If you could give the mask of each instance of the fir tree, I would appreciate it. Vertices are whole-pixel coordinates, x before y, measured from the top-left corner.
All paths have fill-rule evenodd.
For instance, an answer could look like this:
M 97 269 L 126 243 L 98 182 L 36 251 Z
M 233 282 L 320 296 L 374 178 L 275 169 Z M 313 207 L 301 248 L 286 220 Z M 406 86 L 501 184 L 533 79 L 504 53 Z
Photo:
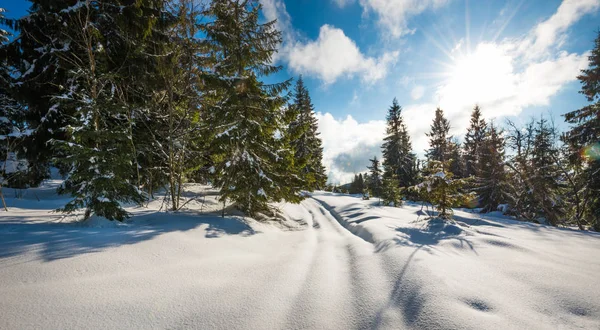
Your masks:
M 15 88 L 10 92 L 13 97 L 27 108 L 23 118 L 30 130 L 30 134 L 24 140 L 26 152 L 25 156 L 29 162 L 29 167 L 28 171 L 31 175 L 31 185 L 37 185 L 44 179 L 48 177 L 50 163 L 56 152 L 47 142 L 53 139 L 66 139 L 67 135 L 64 128 L 70 124 L 74 114 L 73 109 L 55 107 L 55 101 L 52 97 L 64 94 L 65 87 L 68 83 L 66 73 L 73 64 L 66 61 L 64 56 L 71 52 L 71 40 L 69 35 L 73 30 L 73 26 L 68 26 L 68 19 L 70 4 L 64 1 L 52 1 L 30 0 L 31 4 L 29 15 L 13 22 L 13 26 L 18 36 L 2 50 L 7 54 L 6 59 L 10 67 L 14 68 Z
M 448 141 L 448 152 L 449 170 L 453 173 L 456 178 L 460 178 L 464 177 L 464 161 L 463 156 L 461 152 L 461 147 L 459 142 L 455 139 Z
M 383 152 L 383 159 L 384 177 L 388 178 L 393 176 L 397 178 L 398 183 L 397 186 L 402 186 L 407 187 L 414 184 L 416 174 L 414 170 L 414 165 L 416 160 L 416 156 L 412 151 L 412 147 L 409 134 L 403 120 L 402 113 L 402 109 L 394 97 L 392 106 L 388 109 L 386 135 L 382 146 Z
M 357 193 L 363 194 L 365 190 L 365 181 L 363 177 L 362 173 L 359 173 L 357 182 L 356 186 L 357 190 Z
M 394 206 L 399 207 L 402 203 L 401 197 L 402 198 L 400 190 L 397 184 L 398 180 L 395 174 L 383 178 L 381 192 L 381 196 L 383 200 L 383 204 L 387 206 Z
M 294 152 L 294 162 L 300 173 L 301 178 L 304 183 L 301 188 L 311 191 L 323 187 L 327 179 L 324 166 L 322 164 L 323 150 L 321 141 L 318 135 L 318 122 L 315 116 L 314 108 L 309 93 L 304 84 L 302 77 L 301 75 L 296 83 L 293 103 L 290 105 L 287 116 L 290 123 L 287 131 L 290 136 L 291 140 L 290 144 Z
M 208 172 L 200 170 L 208 167 L 209 159 L 207 152 L 209 142 L 212 137 L 211 130 L 205 127 L 204 95 L 205 89 L 203 78 L 205 70 L 214 59 L 207 55 L 207 47 L 197 35 L 200 28 L 199 22 L 203 19 L 201 8 L 192 0 L 179 0 L 175 2 L 169 2 L 168 12 L 173 13 L 173 17 L 167 16 L 161 26 L 152 30 L 161 34 L 154 37 L 151 46 L 155 58 L 147 61 L 150 67 L 146 69 L 148 85 L 141 87 L 150 89 L 144 92 L 150 95 L 151 103 L 147 106 L 136 109 L 144 126 L 133 131 L 137 136 L 136 146 L 141 166 L 140 180 L 151 195 L 153 190 L 163 185 L 167 185 L 170 209 L 175 210 L 181 208 L 180 201 L 184 183 L 192 176 L 201 183 L 206 177 Z
M 426 201 L 430 202 L 438 211 L 438 217 L 445 219 L 451 219 L 453 212 L 452 207 L 464 204 L 467 199 L 472 197 L 468 194 L 464 194 L 460 192 L 465 183 L 465 179 L 455 179 L 452 172 L 448 171 L 449 165 L 438 161 L 433 160 L 428 163 L 427 175 L 423 177 L 423 182 L 414 187 Z
M 580 109 L 565 114 L 565 120 L 572 125 L 570 129 L 565 135 L 564 140 L 569 144 L 571 152 L 570 160 L 574 167 L 582 169 L 577 171 L 581 174 L 575 180 L 582 182 L 582 192 L 577 204 L 579 221 L 584 221 L 591 225 L 596 231 L 600 231 L 600 129 L 600 31 L 595 41 L 594 47 L 589 57 L 589 67 L 581 71 L 581 74 L 577 77 L 582 84 L 581 94 L 585 95 L 590 104 Z
M 450 125 L 448 121 L 444 116 L 442 109 L 438 107 L 435 112 L 435 116 L 431 128 L 430 132 L 426 134 L 429 138 L 430 149 L 426 153 L 427 161 L 436 161 L 443 165 L 450 165 L 446 162 L 450 159 L 449 151 L 450 153 L 450 139 L 449 135 Z
M 531 164 L 534 171 L 532 183 L 532 193 L 539 216 L 544 217 L 548 223 L 554 225 L 558 224 L 563 214 L 561 209 L 562 203 L 559 192 L 559 186 L 557 180 L 559 176 L 556 160 L 558 155 L 558 151 L 555 146 L 555 128 L 550 126 L 545 118 L 541 118 L 538 122 L 535 131 L 535 136 L 533 144 Z
M 479 205 L 482 209 L 482 212 L 489 212 L 497 210 L 499 205 L 508 201 L 509 188 L 507 184 L 507 180 L 504 162 L 504 140 L 502 131 L 499 131 L 493 123 L 486 129 L 484 137 L 477 150 L 480 156 L 477 160 L 478 169 L 473 169 L 478 176 L 475 180 L 476 188 L 473 190 L 479 194 Z
M 380 162 L 376 157 L 372 157 L 374 158 L 370 159 L 371 165 L 366 167 L 369 169 L 368 181 L 367 186 L 373 196 L 381 196 L 382 180 L 382 175 Z
M 8 211 L 4 198 L 2 186 L 21 187 L 18 183 L 23 175 L 27 163 L 22 161 L 17 153 L 16 149 L 20 143 L 20 135 L 25 132 L 25 128 L 20 117 L 24 109 L 11 96 L 10 90 L 14 85 L 11 69 L 8 64 L 5 43 L 8 42 L 9 32 L 0 28 L 0 200 L 4 209 Z M 0 7 L 0 25 L 10 23 L 4 17 L 4 9 Z
M 217 131 L 212 144 L 214 169 L 214 185 L 221 188 L 221 200 L 233 200 L 236 206 L 250 216 L 262 211 L 269 210 L 268 202 L 284 199 L 297 201 L 299 198 L 296 184 L 288 184 L 296 172 L 293 163 L 293 153 L 284 140 L 277 137 L 276 132 L 281 130 L 283 123 L 281 110 L 287 99 L 280 95 L 289 87 L 290 81 L 266 85 L 258 78 L 280 71 L 280 67 L 271 65 L 273 55 L 281 41 L 281 33 L 275 30 L 275 21 L 259 24 L 261 6 L 257 0 L 243 1 L 231 0 L 213 1 L 206 12 L 213 20 L 204 24 L 203 29 L 217 63 L 205 77 L 207 83 L 214 87 L 213 98 L 209 104 L 208 125 Z
M 0 45 L 5 44 L 3 43 L 8 42 L 9 38 L 9 32 L 5 30 L 0 27 Z M 4 13 L 7 11 L 4 8 L 0 7 L 0 25 L 7 25 L 9 21 L 4 17 Z
M 523 127 L 519 127 L 510 121 L 506 121 L 509 128 L 507 139 L 507 144 L 512 150 L 511 156 L 505 163 L 510 170 L 508 174 L 508 180 L 510 188 L 509 193 L 509 197 L 510 212 L 520 218 L 529 221 L 534 221 L 538 215 L 536 208 L 536 203 L 532 194 L 535 171 L 531 163 L 531 158 L 535 135 L 535 122 L 532 120 Z
M 57 160 L 72 169 L 58 192 L 70 194 L 75 198 L 60 210 L 70 213 L 84 207 L 86 219 L 93 214 L 112 220 L 122 220 L 128 216 L 121 206 L 121 202 L 141 203 L 144 199 L 140 191 L 139 165 L 133 135 L 133 119 L 131 106 L 142 99 L 133 93 L 139 86 L 126 71 L 136 72 L 141 69 L 138 61 L 147 59 L 138 47 L 157 35 L 150 32 L 159 30 L 168 15 L 156 15 L 165 12 L 162 1 L 156 0 L 141 1 L 127 6 L 119 6 L 118 2 L 98 2 L 86 0 L 59 11 L 58 15 L 66 27 L 60 31 L 61 38 L 67 40 L 67 50 L 57 56 L 66 70 L 66 82 L 60 94 L 51 96 L 52 107 L 66 113 L 73 113 L 71 124 L 65 131 L 68 138 L 53 140 L 57 150 L 66 156 Z
M 470 125 L 465 136 L 465 140 L 463 145 L 465 166 L 464 175 L 467 176 L 477 176 L 477 172 L 480 168 L 479 164 L 482 157 L 482 149 L 486 133 L 487 125 L 485 121 L 482 117 L 480 108 L 477 104 L 471 113 Z

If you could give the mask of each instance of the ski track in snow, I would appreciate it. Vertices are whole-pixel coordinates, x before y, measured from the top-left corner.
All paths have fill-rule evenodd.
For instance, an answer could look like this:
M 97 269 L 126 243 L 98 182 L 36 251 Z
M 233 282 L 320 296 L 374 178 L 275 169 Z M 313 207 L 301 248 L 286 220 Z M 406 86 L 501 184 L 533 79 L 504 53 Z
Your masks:
M 381 308 L 385 307 L 391 282 L 382 269 L 383 260 L 374 251 L 373 245 L 352 234 L 342 227 L 326 209 L 314 200 L 309 199 L 296 206 L 288 206 L 306 214 L 307 226 L 305 230 L 288 232 L 274 231 L 239 238 L 231 234 L 209 239 L 209 230 L 203 222 L 196 224 L 193 219 L 172 219 L 180 224 L 172 229 L 169 224 L 154 224 L 150 218 L 148 227 L 84 228 L 43 223 L 17 224 L 13 221 L 0 227 L 0 238 L 4 253 L 0 253 L 0 309 L 3 315 L 0 319 L 0 329 L 46 328 L 69 329 L 86 327 L 105 328 L 196 328 L 229 329 L 368 329 L 381 322 Z M 129 240 L 145 232 L 165 231 L 147 240 Z M 33 221 L 41 212 L 27 211 L 27 219 Z M 401 322 L 398 317 L 390 322 Z
M 154 328 L 159 329 L 414 329 L 547 328 L 598 328 L 600 324 L 599 290 L 588 280 L 598 276 L 598 263 L 594 261 L 582 268 L 584 257 L 568 259 L 547 246 L 558 243 L 572 249 L 584 239 L 591 245 L 581 253 L 588 253 L 600 244 L 600 236 L 574 236 L 572 247 L 560 240 L 563 231 L 542 229 L 537 234 L 521 228 L 524 237 L 510 238 L 516 231 L 507 225 L 486 220 L 469 228 L 469 235 L 453 234 L 454 227 L 443 228 L 443 235 L 433 235 L 402 219 L 416 213 L 419 207 L 385 208 L 371 206 L 375 202 L 323 193 L 307 199 L 298 205 L 284 204 L 281 209 L 288 218 L 307 223 L 302 230 L 285 230 L 248 220 L 182 213 L 159 213 L 146 209 L 136 209 L 133 223 L 120 226 L 82 226 L 52 223 L 59 215 L 47 213 L 62 202 L 58 196 L 38 203 L 8 198 L 9 203 L 20 206 L 0 216 L 0 329 Z M 563 284 L 551 285 L 568 274 Z M 557 271 L 557 260 L 561 260 L 564 269 Z

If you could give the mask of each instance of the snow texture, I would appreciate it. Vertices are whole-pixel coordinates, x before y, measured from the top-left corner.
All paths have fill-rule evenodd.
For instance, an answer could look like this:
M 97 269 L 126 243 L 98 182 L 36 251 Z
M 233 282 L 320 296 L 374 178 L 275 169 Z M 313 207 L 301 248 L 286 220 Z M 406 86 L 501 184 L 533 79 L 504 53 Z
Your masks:
M 487 217 L 456 210 L 456 224 L 439 220 L 425 221 L 419 205 L 407 203 L 401 208 L 375 206 L 377 201 L 326 193 L 316 193 L 298 205 L 279 204 L 282 222 L 277 226 L 238 216 L 219 217 L 214 214 L 220 205 L 214 191 L 203 186 L 186 186 L 187 198 L 204 195 L 188 203 L 182 212 L 161 212 L 158 199 L 143 208 L 127 207 L 135 216 L 123 225 L 95 217 L 85 223 L 74 223 L 50 211 L 64 204 L 66 198 L 53 194 L 61 180 L 51 180 L 42 187 L 27 190 L 20 199 L 14 198 L 10 189 L 4 190 L 10 212 L 0 211 L 0 329 L 159 328 L 246 329 L 472 329 L 495 328 L 509 329 L 600 328 L 600 297 L 598 287 L 600 236 L 595 234 L 522 223 L 498 217 Z

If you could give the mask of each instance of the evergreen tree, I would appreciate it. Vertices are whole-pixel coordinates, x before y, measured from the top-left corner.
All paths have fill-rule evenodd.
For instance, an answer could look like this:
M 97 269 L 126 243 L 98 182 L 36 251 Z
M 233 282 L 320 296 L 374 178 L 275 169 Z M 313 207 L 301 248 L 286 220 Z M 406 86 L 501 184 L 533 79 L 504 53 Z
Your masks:
M 465 140 L 463 145 L 465 166 L 464 175 L 467 176 L 477 176 L 477 170 L 480 169 L 479 163 L 482 156 L 482 149 L 486 133 L 487 125 L 485 121 L 482 117 L 480 108 L 477 104 L 473 110 L 470 121 L 470 125 L 465 136 Z
M 60 94 L 51 96 L 52 107 L 60 112 L 73 114 L 70 125 L 65 130 L 67 138 L 53 140 L 59 154 L 67 155 L 57 160 L 71 169 L 59 192 L 70 194 L 75 198 L 60 210 L 70 213 L 84 207 L 86 219 L 93 214 L 112 220 L 122 220 L 129 215 L 120 207 L 121 202 L 141 203 L 144 199 L 140 189 L 139 165 L 134 140 L 132 106 L 143 99 L 134 94 L 140 87 L 129 73 L 148 68 L 140 65 L 139 61 L 148 59 L 140 45 L 159 37 L 154 31 L 164 28 L 164 20 L 168 19 L 163 1 L 155 0 L 140 1 L 127 6 L 120 6 L 119 1 L 98 2 L 89 0 L 81 0 L 73 6 L 62 9 L 57 13 L 65 27 L 58 33 L 66 42 L 66 50 L 57 56 L 65 72 L 66 81 Z
M 453 173 L 456 178 L 460 178 L 464 177 L 464 164 L 463 157 L 461 153 L 461 147 L 458 141 L 454 139 L 448 142 L 448 150 L 449 170 Z
M 402 109 L 394 97 L 392 106 L 388 109 L 386 135 L 382 146 L 384 161 L 383 159 L 384 177 L 388 178 L 393 176 L 397 178 L 398 184 L 396 185 L 406 187 L 414 184 L 416 174 L 414 170 L 414 165 L 416 161 L 416 156 L 412 151 L 412 147 L 409 135 L 401 113 Z
M 0 45 L 3 44 L 9 40 L 9 32 L 5 30 L 0 27 Z M 0 7 L 0 25 L 8 25 L 6 24 L 10 21 L 4 17 L 4 13 L 7 11 L 4 8 Z
M 350 194 L 354 194 L 358 192 L 357 191 L 358 175 L 356 174 L 355 174 L 353 179 L 351 183 L 350 184 L 349 188 Z
M 499 131 L 493 123 L 487 129 L 483 139 L 477 150 L 480 156 L 476 163 L 479 169 L 472 169 L 478 175 L 475 181 L 476 187 L 474 191 L 478 193 L 479 197 L 479 204 L 483 212 L 489 212 L 497 210 L 499 205 L 508 201 L 508 194 L 510 189 L 507 184 L 507 180 L 504 162 L 504 140 L 502 131 Z
M 71 39 L 70 33 L 74 32 L 74 27 L 68 25 L 68 16 L 70 12 L 70 4 L 64 1 L 52 0 L 47 1 L 37 0 L 30 0 L 31 4 L 28 15 L 11 23 L 18 36 L 2 49 L 6 55 L 7 65 L 14 69 L 12 76 L 15 80 L 11 93 L 13 98 L 27 108 L 23 118 L 30 130 L 30 134 L 23 140 L 25 155 L 29 164 L 28 172 L 32 175 L 30 185 L 36 185 L 49 176 L 49 165 L 56 151 L 47 142 L 53 139 L 66 139 L 65 127 L 71 124 L 71 119 L 74 115 L 73 108 L 57 107 L 54 96 L 64 95 L 68 83 L 66 75 L 70 67 L 75 64 L 67 61 L 65 57 L 69 52 L 76 51 L 71 49 L 71 42 L 75 48 L 79 45 Z
M 384 142 L 382 146 L 384 177 L 388 178 L 398 174 L 400 166 L 400 149 L 401 145 L 400 126 L 403 125 L 401 114 L 402 109 L 399 105 L 396 98 L 393 98 L 392 106 L 388 109 L 386 135 L 384 138 Z
M 438 107 L 436 110 L 435 115 L 430 132 L 426 134 L 429 138 L 430 149 L 426 153 L 427 161 L 436 161 L 443 165 L 450 165 L 446 162 L 450 159 L 450 139 L 449 135 L 450 125 L 448 121 L 444 116 L 442 109 Z
M 515 153 L 506 164 L 512 171 L 510 177 L 512 191 L 509 195 L 512 212 L 520 218 L 525 220 L 539 222 L 543 219 L 548 223 L 554 225 L 561 223 L 564 212 L 564 201 L 562 197 L 562 188 L 560 182 L 560 171 L 558 159 L 559 155 L 556 145 L 556 132 L 554 127 L 548 124 L 546 119 L 542 118 L 536 122 L 532 121 L 523 128 L 517 127 L 509 121 L 509 125 L 512 129 L 508 140 Z
M 445 219 L 451 219 L 453 212 L 452 207 L 464 204 L 467 199 L 471 197 L 469 194 L 464 194 L 460 192 L 465 183 L 465 179 L 455 179 L 452 172 L 448 170 L 450 164 L 444 164 L 439 161 L 433 160 L 428 163 L 427 175 L 423 178 L 423 182 L 414 187 L 421 195 L 426 201 L 431 203 L 438 211 L 438 217 Z
M 324 166 L 322 164 L 323 151 L 321 139 L 318 136 L 318 122 L 315 116 L 314 108 L 309 93 L 304 84 L 302 77 L 301 75 L 296 83 L 293 103 L 290 105 L 287 116 L 290 123 L 287 130 L 291 140 L 290 144 L 294 152 L 294 162 L 300 173 L 301 178 L 304 183 L 301 188 L 311 191 L 323 187 L 327 179 Z
M 590 104 L 580 109 L 565 114 L 565 120 L 572 125 L 570 129 L 565 135 L 564 140 L 569 144 L 571 152 L 570 161 L 580 174 L 575 180 L 582 183 L 582 192 L 577 204 L 579 221 L 586 221 L 595 231 L 600 231 L 600 174 L 600 119 L 600 31 L 595 41 L 594 47 L 589 57 L 589 67 L 581 72 L 578 78 L 582 84 L 581 94 L 585 95 Z
M 357 189 L 357 193 L 361 193 L 360 194 L 364 193 L 365 189 L 365 180 L 363 177 L 362 173 L 359 173 L 356 187 Z
M 555 128 L 550 126 L 545 118 L 541 118 L 538 122 L 535 131 L 535 136 L 533 144 L 531 164 L 534 171 L 532 183 L 533 188 L 531 193 L 535 202 L 535 206 L 540 216 L 544 217 L 549 224 L 558 225 L 562 215 L 562 202 L 559 192 L 559 186 L 557 181 L 559 174 L 556 162 L 558 155 L 558 151 L 555 146 Z
M 400 190 L 397 184 L 398 180 L 395 174 L 383 178 L 381 192 L 381 196 L 383 200 L 383 204 L 387 206 L 394 206 L 398 207 L 402 203 Z
M 287 99 L 281 95 L 289 86 L 289 81 L 267 85 L 258 79 L 278 71 L 282 68 L 271 65 L 273 55 L 281 41 L 281 33 L 275 29 L 275 21 L 259 24 L 261 4 L 256 0 L 243 1 L 235 0 L 212 1 L 206 13 L 214 19 L 204 24 L 203 29 L 217 63 L 205 77 L 207 83 L 215 88 L 211 93 L 213 97 L 209 104 L 207 124 L 217 132 L 212 144 L 214 171 L 214 185 L 221 189 L 221 200 L 231 199 L 239 209 L 251 216 L 261 211 L 269 210 L 268 202 L 284 199 L 295 201 L 299 200 L 297 184 L 289 184 L 291 177 L 289 173 L 296 174 L 293 162 L 293 153 L 284 139 L 279 139 L 276 133 L 282 129 L 283 123 L 281 110 Z
M 156 54 L 145 71 L 150 75 L 146 79 L 149 83 L 143 87 L 151 102 L 145 107 L 135 109 L 144 126 L 133 131 L 137 138 L 136 145 L 141 170 L 139 175 L 141 183 L 147 188 L 150 195 L 154 189 L 166 185 L 168 189 L 169 204 L 172 211 L 181 208 L 180 201 L 184 183 L 191 177 L 203 183 L 208 173 L 205 169 L 209 168 L 208 145 L 212 137 L 211 130 L 206 127 L 204 106 L 205 88 L 203 79 L 205 70 L 214 59 L 207 54 L 208 48 L 198 36 L 203 10 L 192 0 L 179 0 L 168 3 L 167 12 L 172 13 L 158 30 L 160 34 L 152 42 L 152 54 Z
M 15 181 L 20 181 L 23 172 L 23 168 L 26 163 L 21 161 L 15 150 L 20 140 L 18 136 L 24 132 L 24 128 L 19 117 L 23 110 L 17 102 L 11 96 L 9 89 L 14 86 L 10 68 L 7 60 L 7 56 L 5 44 L 8 40 L 9 32 L 0 28 L 0 198 L 4 210 L 8 211 L 2 190 L 3 186 L 10 186 L 15 187 Z M 4 17 L 4 9 L 0 7 L 0 25 L 10 23 Z
M 382 177 L 381 166 L 379 160 L 374 156 L 371 160 L 370 158 L 371 165 L 366 167 L 369 169 L 368 181 L 367 186 L 373 196 L 381 196 L 382 181 Z
M 532 120 L 523 127 L 519 127 L 510 121 L 507 121 L 509 132 L 507 138 L 507 144 L 512 150 L 511 156 L 505 163 L 510 170 L 508 174 L 508 180 L 510 188 L 509 193 L 509 197 L 510 212 L 519 218 L 529 221 L 535 221 L 538 215 L 536 208 L 536 203 L 532 193 L 533 189 L 533 183 L 535 172 L 531 162 L 531 158 L 535 135 L 535 122 Z

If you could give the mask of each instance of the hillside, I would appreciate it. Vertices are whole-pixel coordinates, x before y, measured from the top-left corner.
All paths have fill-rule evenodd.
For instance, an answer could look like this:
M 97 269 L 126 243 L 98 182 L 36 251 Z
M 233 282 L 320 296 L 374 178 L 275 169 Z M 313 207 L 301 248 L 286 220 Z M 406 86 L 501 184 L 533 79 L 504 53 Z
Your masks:
M 153 202 L 146 208 L 128 207 L 135 217 L 123 224 L 98 219 L 85 223 L 74 223 L 51 211 L 65 201 L 53 194 L 51 184 L 26 191 L 22 199 L 6 198 L 11 210 L 0 217 L 0 307 L 3 313 L 0 323 L 2 329 L 145 328 L 201 328 L 224 329 L 306 328 L 310 329 L 419 328 L 476 329 L 496 327 L 513 328 L 598 328 L 600 324 L 600 297 L 597 290 L 597 275 L 600 270 L 600 262 L 589 257 L 600 248 L 600 235 L 548 227 L 458 211 L 455 224 L 424 221 L 419 205 L 406 205 L 400 208 L 378 207 L 375 201 L 327 193 L 316 193 L 299 205 L 281 204 L 283 222 L 263 223 L 239 216 L 221 217 L 200 212 L 199 205 L 191 202 L 186 210 L 176 213 L 159 212 L 160 202 Z

